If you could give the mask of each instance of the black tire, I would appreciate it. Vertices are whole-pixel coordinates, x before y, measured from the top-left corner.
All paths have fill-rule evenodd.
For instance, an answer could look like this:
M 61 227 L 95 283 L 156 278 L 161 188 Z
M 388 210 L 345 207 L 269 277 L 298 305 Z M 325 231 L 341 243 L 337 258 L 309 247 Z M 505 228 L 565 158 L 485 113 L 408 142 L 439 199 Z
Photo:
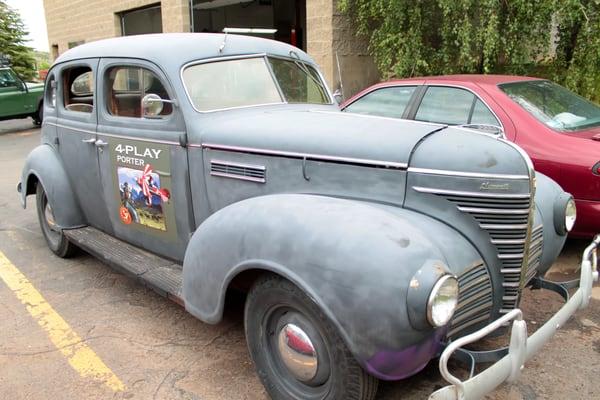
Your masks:
M 336 328 L 309 297 L 291 282 L 275 275 L 265 275 L 256 282 L 247 297 L 245 309 L 245 332 L 250 354 L 262 383 L 273 400 L 373 400 L 377 392 L 378 380 L 366 373 L 356 361 L 339 335 Z M 318 365 L 313 377 L 309 381 L 298 379 L 285 364 L 278 348 L 278 335 L 290 322 L 305 331 L 316 350 Z
M 43 120 L 43 102 L 40 102 L 37 110 L 33 115 L 32 113 L 32 117 L 34 124 L 39 126 L 42 124 Z
M 69 241 L 61 230 L 52 224 L 54 224 L 54 217 L 44 189 L 41 183 L 38 182 L 36 189 L 36 205 L 39 223 L 44 237 L 48 246 L 53 253 L 62 258 L 67 258 L 75 254 L 77 247 Z

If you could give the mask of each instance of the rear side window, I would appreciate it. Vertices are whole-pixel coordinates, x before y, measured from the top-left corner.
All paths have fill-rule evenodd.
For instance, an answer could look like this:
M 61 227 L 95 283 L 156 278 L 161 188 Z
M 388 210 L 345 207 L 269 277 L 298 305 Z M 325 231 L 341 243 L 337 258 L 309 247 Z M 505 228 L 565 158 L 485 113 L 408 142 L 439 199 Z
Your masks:
M 0 93 L 13 91 L 21 87 L 20 81 L 13 72 L 9 69 L 0 69 Z
M 415 119 L 421 121 L 447 124 L 452 125 L 465 124 L 469 123 L 469 119 L 475 96 L 467 90 L 448 87 L 429 87 L 423 98 L 416 115 Z
M 169 101 L 170 99 L 168 93 L 158 77 L 152 72 L 144 68 L 131 66 L 117 66 L 109 69 L 107 73 L 107 109 L 110 114 L 117 116 L 141 118 L 143 113 L 142 106 L 142 100 L 146 95 L 151 94 L 158 95 L 161 99 Z M 172 104 L 163 102 L 162 109 L 156 117 L 159 118 L 172 114 Z
M 402 117 L 417 86 L 398 86 L 396 87 L 382 88 L 369 93 L 354 102 L 345 108 L 344 111 L 355 113 L 396 118 Z
M 500 124 L 496 118 L 493 114 L 489 109 L 481 100 L 477 99 L 472 113 L 471 120 L 468 122 L 471 124 L 479 124 L 500 126 Z
M 79 67 L 70 68 L 63 71 L 63 102 L 65 109 L 71 111 L 89 113 L 93 112 L 94 100 L 94 83 L 92 70 L 86 66 L 77 66 Z

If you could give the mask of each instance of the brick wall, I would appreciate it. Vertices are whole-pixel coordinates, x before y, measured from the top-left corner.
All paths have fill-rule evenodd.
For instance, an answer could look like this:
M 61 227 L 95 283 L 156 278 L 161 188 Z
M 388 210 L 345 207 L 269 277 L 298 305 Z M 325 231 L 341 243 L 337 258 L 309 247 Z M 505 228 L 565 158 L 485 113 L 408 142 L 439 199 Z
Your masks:
M 92 2 L 88 0 L 44 0 L 44 6 L 50 47 L 58 44 L 58 54 L 62 53 L 70 48 L 68 43 L 87 42 L 121 35 L 120 20 L 117 13 L 158 3 L 156 0 L 96 0 Z M 182 32 L 189 31 L 189 0 L 161 0 L 162 26 L 163 32 Z
M 343 86 L 344 97 L 348 98 L 362 89 L 380 80 L 380 75 L 372 59 L 368 54 L 368 43 L 366 38 L 357 36 L 351 20 L 339 11 L 336 0 L 306 0 L 307 8 L 307 51 L 321 67 L 328 83 L 334 91 L 340 88 L 340 73 Z

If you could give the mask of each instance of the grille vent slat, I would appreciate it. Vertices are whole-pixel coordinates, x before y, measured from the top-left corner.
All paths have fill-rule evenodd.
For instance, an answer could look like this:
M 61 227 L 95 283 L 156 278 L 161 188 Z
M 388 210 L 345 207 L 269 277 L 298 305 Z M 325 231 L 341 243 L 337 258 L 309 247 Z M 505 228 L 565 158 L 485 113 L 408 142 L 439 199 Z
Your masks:
M 459 285 L 459 298 L 458 305 L 452 320 L 448 336 L 452 337 L 474 324 L 487 320 L 490 316 L 493 304 L 493 297 L 491 281 L 484 263 L 479 263 L 466 270 L 458 277 Z
M 266 167 L 257 165 L 244 164 L 226 161 L 211 160 L 210 165 L 210 173 L 212 176 L 216 176 L 237 179 L 261 183 L 266 183 Z

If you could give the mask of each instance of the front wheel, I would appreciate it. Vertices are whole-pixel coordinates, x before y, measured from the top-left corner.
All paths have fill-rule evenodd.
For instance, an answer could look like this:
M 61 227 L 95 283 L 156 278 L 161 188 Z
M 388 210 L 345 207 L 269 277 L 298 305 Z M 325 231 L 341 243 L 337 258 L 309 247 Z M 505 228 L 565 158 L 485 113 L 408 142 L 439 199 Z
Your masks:
M 41 229 L 48 246 L 57 256 L 64 258 L 72 256 L 76 252 L 76 247 L 70 242 L 68 240 L 60 228 L 56 224 L 53 211 L 49 202 L 42 184 L 38 181 L 36 191 L 36 205 L 38 217 Z
M 268 275 L 258 280 L 253 287 L 248 296 L 245 309 L 245 331 L 250 354 L 262 383 L 273 400 L 370 400 L 374 399 L 379 381 L 365 372 L 358 364 L 337 332 L 335 327 L 312 300 L 301 290 L 289 281 L 273 275 Z

